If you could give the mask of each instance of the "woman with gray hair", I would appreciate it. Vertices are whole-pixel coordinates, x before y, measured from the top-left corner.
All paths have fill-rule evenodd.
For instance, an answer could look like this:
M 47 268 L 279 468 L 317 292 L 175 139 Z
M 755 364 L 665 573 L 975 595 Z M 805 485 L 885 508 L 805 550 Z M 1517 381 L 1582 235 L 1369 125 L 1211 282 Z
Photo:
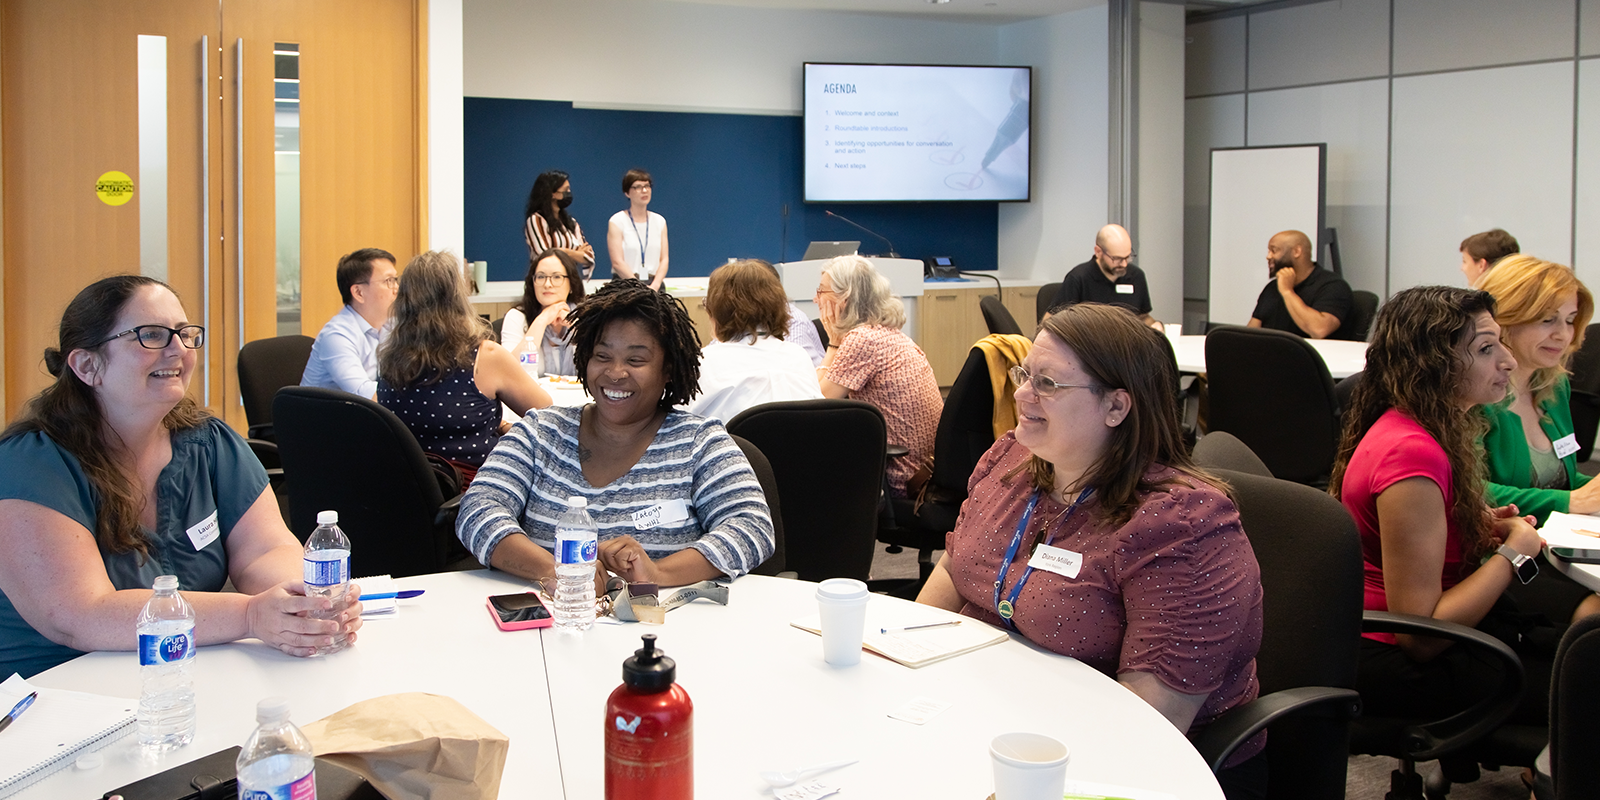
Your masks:
M 903 303 L 891 293 L 887 279 L 877 273 L 869 261 L 858 256 L 840 256 L 824 267 L 814 299 L 828 335 L 825 357 L 816 373 L 824 397 L 862 400 L 879 408 L 885 416 L 889 444 L 906 447 L 909 456 L 891 460 L 887 469 L 890 492 L 896 496 L 907 496 L 907 480 L 932 459 L 935 435 L 943 403 L 938 385 L 924 352 L 900 329 L 907 320 Z

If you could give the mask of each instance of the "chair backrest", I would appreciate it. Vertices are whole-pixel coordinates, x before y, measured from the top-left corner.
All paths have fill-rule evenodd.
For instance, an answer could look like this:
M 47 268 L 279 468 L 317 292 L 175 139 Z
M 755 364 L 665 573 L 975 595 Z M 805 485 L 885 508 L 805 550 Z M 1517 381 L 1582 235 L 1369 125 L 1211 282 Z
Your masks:
M 500 316 L 489 323 L 493 334 L 493 340 L 498 343 L 502 341 L 503 328 L 505 316 Z
M 930 483 L 940 491 L 939 500 L 943 502 L 959 502 L 966 497 L 968 481 L 982 456 L 992 447 L 996 439 L 993 426 L 994 396 L 987 361 L 982 350 L 974 346 L 952 385 L 946 398 L 936 432 L 933 470 Z
M 1062 282 L 1054 282 L 1041 286 L 1036 297 L 1036 322 L 1041 321 L 1053 305 L 1055 298 L 1061 287 Z
M 1592 615 L 1572 624 L 1563 637 L 1557 651 L 1551 676 L 1549 750 L 1557 800 L 1570 800 L 1593 797 L 1596 787 L 1600 787 L 1600 761 L 1593 756 L 1600 750 L 1600 615 Z
M 1363 566 L 1356 525 L 1340 502 L 1320 490 L 1290 482 L 1232 470 L 1216 470 L 1217 475 L 1231 484 L 1243 526 L 1260 567 L 1264 598 L 1263 640 L 1256 662 L 1261 695 L 1302 686 L 1355 688 L 1362 615 Z M 1348 759 L 1349 723 L 1335 716 L 1302 715 L 1283 719 L 1269 727 L 1268 745 L 1271 797 L 1343 797 Z
M 273 404 L 279 454 L 289 483 L 290 528 L 303 541 L 314 529 L 318 511 L 337 510 L 341 528 L 352 541 L 352 575 L 390 574 L 396 577 L 444 571 L 457 549 L 452 547 L 453 531 L 446 538 L 438 535 L 434 521 L 444 498 L 433 470 L 411 432 L 393 413 L 372 400 L 336 390 L 294 386 L 281 389 Z
M 1265 477 L 1273 477 L 1265 463 L 1238 438 L 1224 431 L 1214 431 L 1201 438 L 1194 448 L 1192 456 L 1197 465 L 1210 469 L 1225 469 Z
M 990 334 L 1012 334 L 1023 335 L 1022 330 L 1010 312 L 999 297 L 992 295 L 985 295 L 979 301 L 980 309 Z
M 785 533 L 785 566 L 803 580 L 816 581 L 837 576 L 867 580 L 873 554 L 887 448 L 887 431 L 882 412 L 870 404 L 852 400 L 823 399 L 762 404 L 743 411 L 727 423 L 728 432 L 752 442 L 769 460 L 782 502 L 781 514 Z
M 773 576 L 786 570 L 785 561 L 786 546 L 779 488 L 770 462 L 755 444 L 739 436 L 731 436 L 750 464 L 761 486 L 768 504 L 774 528 L 775 549 L 772 556 L 752 570 L 753 574 Z
M 314 344 L 314 338 L 302 335 L 288 335 L 252 341 L 246 344 L 239 351 L 236 364 L 241 396 L 245 410 L 250 437 L 272 439 L 273 397 L 281 387 L 299 385 Z
M 1271 329 L 1224 325 L 1208 332 L 1205 345 L 1209 398 L 1209 430 L 1231 432 L 1257 454 L 1275 476 L 1301 483 L 1325 481 L 1334 461 L 1339 432 L 1339 408 L 1329 371 L 1321 355 L 1299 336 Z
M 825 346 L 829 343 L 829 336 L 825 326 L 821 319 L 819 318 L 811 321 L 816 330 L 820 342 Z
M 1375 293 L 1356 289 L 1352 294 L 1352 307 L 1349 315 L 1334 336 L 1335 338 L 1351 340 L 1366 341 L 1379 304 L 1379 297 Z

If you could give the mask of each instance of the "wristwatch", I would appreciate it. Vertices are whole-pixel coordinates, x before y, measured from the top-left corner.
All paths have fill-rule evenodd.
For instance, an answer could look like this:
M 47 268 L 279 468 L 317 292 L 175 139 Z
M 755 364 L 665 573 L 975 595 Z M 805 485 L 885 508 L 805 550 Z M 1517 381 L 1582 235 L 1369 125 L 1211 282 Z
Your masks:
M 1528 584 L 1540 573 L 1536 559 L 1521 553 L 1507 544 L 1503 544 L 1497 549 L 1496 553 L 1507 558 L 1513 566 L 1514 571 L 1521 583 Z

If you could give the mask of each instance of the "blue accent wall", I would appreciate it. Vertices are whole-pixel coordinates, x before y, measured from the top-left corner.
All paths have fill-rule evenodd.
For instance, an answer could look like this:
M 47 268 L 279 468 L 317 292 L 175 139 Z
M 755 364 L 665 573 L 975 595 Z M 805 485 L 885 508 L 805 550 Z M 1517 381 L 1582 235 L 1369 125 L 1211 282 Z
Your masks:
M 653 174 L 654 194 L 650 207 L 668 220 L 671 276 L 705 276 L 730 257 L 754 257 L 776 262 L 799 259 L 811 240 L 860 240 L 863 254 L 886 252 L 882 242 L 824 214 L 830 209 L 888 237 L 903 257 L 951 256 L 963 269 L 993 270 L 997 265 L 997 203 L 933 203 L 807 204 L 803 202 L 802 121 L 799 117 L 725 114 L 574 109 L 569 102 L 465 98 L 465 259 L 488 261 L 490 281 L 522 280 L 528 264 L 522 212 L 535 177 L 547 169 L 560 169 L 570 174 L 575 198 L 570 210 L 597 251 L 597 277 L 610 275 L 604 237 L 609 217 L 628 205 L 619 185 L 624 171 L 637 166 Z

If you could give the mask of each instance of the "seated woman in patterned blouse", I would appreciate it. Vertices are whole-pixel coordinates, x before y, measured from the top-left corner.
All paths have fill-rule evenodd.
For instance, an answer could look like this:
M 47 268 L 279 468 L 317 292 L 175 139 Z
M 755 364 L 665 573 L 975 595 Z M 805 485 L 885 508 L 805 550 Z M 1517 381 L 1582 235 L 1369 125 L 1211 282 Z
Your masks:
M 684 585 L 719 576 L 738 578 L 766 560 L 775 550 L 773 523 L 762 489 L 746 458 L 719 421 L 675 410 L 698 394 L 700 348 L 692 324 L 682 303 L 632 278 L 609 281 L 570 315 L 579 378 L 595 401 L 581 408 L 551 407 L 526 416 L 496 446 L 462 500 L 456 534 L 480 562 L 530 580 L 554 578 L 555 525 L 571 496 L 584 496 L 599 532 L 598 580 L 607 570 L 633 582 L 650 582 L 665 586 Z
M 943 401 L 936 378 L 923 351 L 900 329 L 907 321 L 902 301 L 893 295 L 888 280 L 878 273 L 867 259 L 857 256 L 841 256 L 830 261 L 823 269 L 815 296 L 820 318 L 828 334 L 825 357 L 816 374 L 824 397 L 865 401 L 877 407 L 885 416 L 889 444 L 907 448 L 908 456 L 891 460 L 887 467 L 889 491 L 896 496 L 906 496 L 906 482 L 923 465 L 931 461 Z
M 378 402 L 395 413 L 413 433 L 424 451 L 464 465 L 468 474 L 482 463 L 499 440 L 502 401 L 519 415 L 551 404 L 551 397 L 523 369 L 511 352 L 492 340 L 492 330 L 471 308 L 460 260 L 452 254 L 432 251 L 417 256 L 405 267 L 393 309 L 394 328 L 378 351 Z
M 1262 593 L 1258 566 L 1225 484 L 1193 465 L 1183 446 L 1173 392 L 1174 366 L 1160 335 L 1126 310 L 1101 304 L 1079 304 L 1048 317 L 1023 365 L 1012 369 L 1020 423 L 984 456 L 970 479 L 970 492 L 943 556 L 917 600 L 1015 630 L 1036 644 L 1110 674 L 1184 731 L 1193 733 L 1224 712 L 1258 696 L 1255 659 L 1262 635 Z M 1265 782 L 1264 737 L 1241 746 L 1218 778 L 1229 797 L 1247 796 Z M 1054 554 L 1064 566 L 1032 567 L 1029 559 L 1040 552 Z

